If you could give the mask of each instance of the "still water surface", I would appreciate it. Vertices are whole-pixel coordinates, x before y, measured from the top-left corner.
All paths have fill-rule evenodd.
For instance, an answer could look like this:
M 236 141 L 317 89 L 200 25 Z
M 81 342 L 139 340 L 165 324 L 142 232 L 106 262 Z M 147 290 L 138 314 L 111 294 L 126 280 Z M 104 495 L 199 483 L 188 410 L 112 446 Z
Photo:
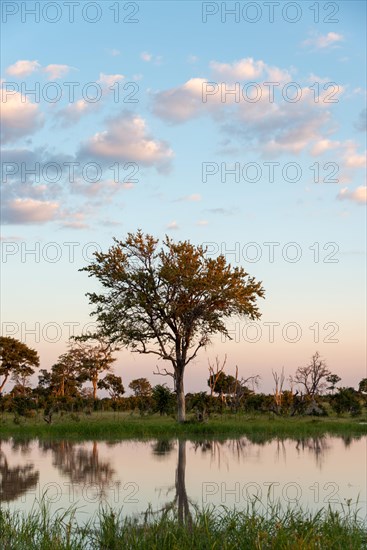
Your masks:
M 149 506 L 156 511 L 171 507 L 183 514 L 195 506 L 221 506 L 244 508 L 256 496 L 259 509 L 265 510 L 271 503 L 278 502 L 283 506 L 298 504 L 314 511 L 329 505 L 336 509 L 350 505 L 353 510 L 360 508 L 359 517 L 366 518 L 367 484 L 366 460 L 367 454 L 367 435 L 358 438 L 321 436 L 302 439 L 279 439 L 257 442 L 244 437 L 224 440 L 189 440 L 99 441 L 77 442 L 69 440 L 40 440 L 18 441 L 10 439 L 0 441 L 0 501 L 3 506 L 28 512 L 42 495 L 52 510 L 76 506 L 79 520 L 89 519 L 102 505 L 122 509 L 123 515 L 135 516 L 144 513 Z

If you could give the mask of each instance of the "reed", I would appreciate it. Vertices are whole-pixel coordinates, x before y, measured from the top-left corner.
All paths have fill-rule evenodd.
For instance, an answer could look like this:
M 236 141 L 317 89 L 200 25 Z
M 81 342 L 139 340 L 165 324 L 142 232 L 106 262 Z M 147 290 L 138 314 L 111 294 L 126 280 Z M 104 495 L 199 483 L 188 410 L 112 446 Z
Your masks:
M 77 550 L 81 549 L 106 550 L 124 549 L 129 550 L 173 550 L 212 550 L 216 549 L 231 550 L 245 549 L 278 550 L 296 549 L 300 550 L 357 550 L 367 548 L 367 532 L 364 524 L 358 519 L 357 510 L 352 512 L 349 506 L 338 512 L 327 509 L 323 509 L 316 513 L 295 509 L 282 510 L 280 506 L 275 504 L 263 513 L 259 512 L 253 502 L 245 511 L 230 510 L 223 507 L 194 512 L 190 520 L 181 520 L 173 513 L 152 514 L 149 510 L 142 520 L 124 518 L 121 512 L 103 509 L 95 517 L 84 524 L 77 523 L 75 509 L 51 513 L 47 506 L 42 502 L 27 515 L 0 509 L 0 547 L 4 550 Z
M 355 436 L 367 434 L 367 423 L 365 418 L 342 418 L 334 417 L 312 418 L 308 417 L 290 418 L 277 417 L 266 414 L 250 415 L 246 414 L 215 416 L 204 422 L 197 422 L 193 419 L 179 425 L 174 418 L 155 415 L 144 416 L 125 414 L 97 413 L 87 416 L 82 413 L 75 415 L 54 416 L 52 424 L 47 424 L 41 415 L 34 418 L 22 418 L 15 423 L 13 415 L 5 414 L 0 420 L 0 437 L 47 437 L 87 439 L 119 439 L 157 437 L 207 437 L 244 436 L 265 438 L 278 437 L 305 437 L 324 434 L 337 435 L 351 435 Z

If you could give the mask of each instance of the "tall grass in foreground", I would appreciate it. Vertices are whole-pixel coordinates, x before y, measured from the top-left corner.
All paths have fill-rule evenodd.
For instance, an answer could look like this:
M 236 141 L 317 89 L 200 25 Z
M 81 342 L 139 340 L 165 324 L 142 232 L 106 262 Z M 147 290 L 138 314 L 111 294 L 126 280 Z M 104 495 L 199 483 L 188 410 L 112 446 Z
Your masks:
M 281 507 L 275 505 L 263 515 L 257 513 L 253 505 L 244 511 L 236 511 L 220 508 L 195 513 L 189 522 L 183 523 L 174 515 L 161 514 L 157 517 L 148 513 L 145 520 L 124 519 L 120 513 L 116 513 L 111 510 L 101 510 L 98 516 L 84 525 L 78 525 L 75 516 L 76 510 L 59 511 L 51 515 L 47 507 L 42 502 L 38 510 L 34 509 L 27 515 L 23 515 L 19 512 L 14 513 L 0 509 L 0 546 L 2 550 L 77 550 L 81 549 L 106 550 L 179 550 L 198 549 L 226 550 L 307 549 L 358 550 L 367 548 L 367 533 L 365 527 L 354 512 L 334 512 L 330 509 L 320 511 L 314 514 L 297 509 L 282 511 Z

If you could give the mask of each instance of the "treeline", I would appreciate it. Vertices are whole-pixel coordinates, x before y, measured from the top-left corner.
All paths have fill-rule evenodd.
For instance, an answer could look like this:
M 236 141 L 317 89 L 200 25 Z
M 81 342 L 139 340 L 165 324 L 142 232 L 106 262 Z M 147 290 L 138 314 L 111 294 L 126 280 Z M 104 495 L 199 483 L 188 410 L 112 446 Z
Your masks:
M 40 369 L 37 387 L 31 387 L 29 381 L 39 364 L 38 353 L 18 340 L 8 337 L 0 337 L 0 411 L 15 413 L 15 418 L 36 416 L 41 410 L 46 422 L 51 423 L 55 414 L 71 413 L 77 416 L 81 411 L 90 414 L 94 411 L 136 411 L 143 415 L 156 413 L 170 415 L 176 412 L 177 394 L 165 384 L 151 385 L 147 378 L 136 378 L 127 385 L 134 395 L 126 396 L 122 378 L 110 372 L 115 361 L 111 347 L 101 340 L 92 342 L 75 339 L 71 341 L 68 351 L 60 356 L 50 370 Z M 348 413 L 353 416 L 361 415 L 367 404 L 367 378 L 361 380 L 357 390 L 351 387 L 337 387 L 341 380 L 338 375 L 331 373 L 317 351 L 307 366 L 298 368 L 294 376 L 286 379 L 283 370 L 279 373 L 272 371 L 274 389 L 271 395 L 257 392 L 260 376 L 239 379 L 237 366 L 234 376 L 225 373 L 226 358 L 221 363 L 218 358 L 212 365 L 209 361 L 209 376 L 206 381 L 209 392 L 188 393 L 185 397 L 187 411 L 192 413 L 201 422 L 212 414 L 264 412 L 284 416 L 310 415 L 325 416 L 330 412 L 338 414 Z M 3 393 L 5 383 L 13 381 L 13 386 L 8 393 Z M 97 390 L 104 390 L 109 396 L 101 398 Z

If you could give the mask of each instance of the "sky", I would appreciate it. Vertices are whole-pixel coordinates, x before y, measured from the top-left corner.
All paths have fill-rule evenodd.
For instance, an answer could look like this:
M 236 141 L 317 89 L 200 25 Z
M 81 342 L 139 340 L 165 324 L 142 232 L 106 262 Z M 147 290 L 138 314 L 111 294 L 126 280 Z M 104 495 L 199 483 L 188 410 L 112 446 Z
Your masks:
M 290 376 L 318 350 L 331 371 L 342 377 L 341 385 L 356 387 L 366 373 L 365 309 L 366 149 L 365 2 L 197 2 L 123 2 L 108 0 L 99 2 L 2 2 L 1 107 L 2 122 L 1 249 L 2 296 L 1 335 L 15 337 L 40 352 L 41 368 L 50 368 L 67 348 L 68 337 L 85 332 L 93 321 L 85 293 L 97 290 L 97 283 L 78 270 L 92 261 L 95 250 L 108 250 L 114 240 L 140 229 L 159 238 L 170 237 L 206 246 L 209 257 L 222 253 L 233 266 L 240 265 L 262 282 L 267 294 L 259 304 L 262 317 L 256 324 L 234 318 L 227 323 L 233 340 L 217 337 L 186 370 L 186 391 L 205 391 L 209 362 L 227 357 L 226 372 L 233 375 L 237 364 L 240 376 L 261 375 L 261 391 L 272 391 L 272 369 Z M 118 354 L 115 369 L 127 387 L 131 379 L 144 376 L 156 384 L 171 380 L 152 375 L 157 363 L 153 356 L 138 356 L 125 350 Z

